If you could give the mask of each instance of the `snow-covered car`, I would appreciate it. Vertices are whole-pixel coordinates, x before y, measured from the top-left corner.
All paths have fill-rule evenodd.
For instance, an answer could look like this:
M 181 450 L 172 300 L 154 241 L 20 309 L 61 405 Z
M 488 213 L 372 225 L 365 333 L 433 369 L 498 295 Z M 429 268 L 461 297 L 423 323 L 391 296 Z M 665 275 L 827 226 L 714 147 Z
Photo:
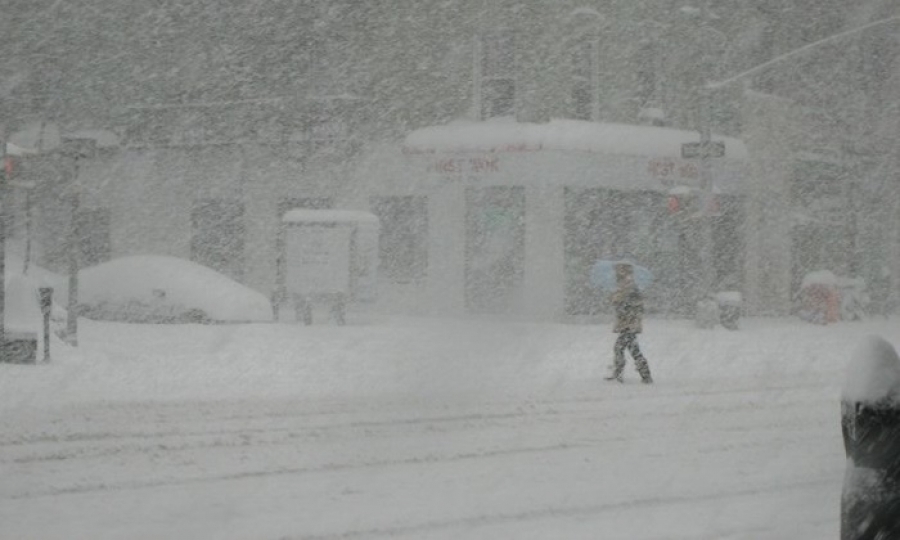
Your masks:
M 137 255 L 119 258 L 83 269 L 79 273 L 78 300 L 81 315 L 88 318 L 129 322 L 160 323 L 259 322 L 273 320 L 271 302 L 266 296 L 210 268 L 177 257 L 152 255 Z M 55 300 L 64 306 L 67 301 L 67 279 L 58 284 L 59 295 Z

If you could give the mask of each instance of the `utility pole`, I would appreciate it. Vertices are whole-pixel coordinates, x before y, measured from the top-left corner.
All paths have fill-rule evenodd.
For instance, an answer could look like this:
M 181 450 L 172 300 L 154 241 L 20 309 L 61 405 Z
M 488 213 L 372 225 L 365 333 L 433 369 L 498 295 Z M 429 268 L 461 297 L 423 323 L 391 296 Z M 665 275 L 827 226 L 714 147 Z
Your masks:
M 723 141 L 712 141 L 711 132 L 711 122 L 708 116 L 710 93 L 707 89 L 699 88 L 697 98 L 700 141 L 682 144 L 682 159 L 698 159 L 698 170 L 700 181 L 697 210 L 694 216 L 698 224 L 698 247 L 700 263 L 699 296 L 702 298 L 713 293 L 717 277 L 713 225 L 712 221 L 714 205 L 714 183 L 711 166 L 711 159 L 725 157 L 725 145 Z
M 482 37 L 482 32 L 473 37 L 472 60 L 472 108 L 474 120 L 479 121 L 484 119 L 483 110 L 482 79 L 482 58 L 483 54 Z
M 6 247 L 6 213 L 5 215 L 7 192 L 7 147 L 5 130 L 0 127 L 0 158 L 2 158 L 2 166 L 0 166 L 0 357 L 0 361 L 6 361 L 5 313 L 6 309 L 6 290 L 5 286 L 6 280 L 6 267 L 5 263 Z
M 714 156 L 711 135 L 711 123 L 712 92 L 701 84 L 698 97 L 700 109 L 699 115 L 700 147 L 700 174 L 701 186 L 700 201 L 701 205 L 699 214 L 701 242 L 701 296 L 713 295 L 717 279 L 716 256 L 712 218 L 714 191 L 714 183 L 712 175 L 710 158 Z M 701 37 L 701 74 L 706 79 L 715 72 L 715 62 L 711 55 L 712 46 L 708 44 Z M 707 1 L 702 1 L 700 15 L 700 31 L 707 36 L 711 32 L 720 37 L 725 37 L 718 31 L 711 27 L 710 20 L 712 16 Z M 724 157 L 724 150 L 720 157 Z
M 701 204 L 699 217 L 701 228 L 701 295 L 712 294 L 716 279 L 715 251 L 711 212 L 714 197 L 713 182 L 710 159 L 711 155 L 711 123 L 708 112 L 710 105 L 710 96 L 708 91 L 701 89 L 700 166 L 699 170 L 701 187 L 700 200 Z
M 78 215 L 80 207 L 79 192 L 79 170 L 80 160 L 93 156 L 96 148 L 97 140 L 88 138 L 69 138 L 64 141 L 64 153 L 73 160 L 72 175 L 68 186 L 70 206 L 70 221 L 68 242 L 68 291 L 67 314 L 66 339 L 70 345 L 77 346 L 78 290 L 79 253 L 80 249 L 80 235 Z
M 78 226 L 79 196 L 74 185 L 69 187 L 72 191 L 69 196 L 70 204 L 70 217 L 69 234 L 67 242 L 68 272 L 68 292 L 67 313 L 66 340 L 69 345 L 77 346 L 78 288 L 78 265 L 79 235 Z M 73 185 L 78 176 L 78 159 L 75 157 Z

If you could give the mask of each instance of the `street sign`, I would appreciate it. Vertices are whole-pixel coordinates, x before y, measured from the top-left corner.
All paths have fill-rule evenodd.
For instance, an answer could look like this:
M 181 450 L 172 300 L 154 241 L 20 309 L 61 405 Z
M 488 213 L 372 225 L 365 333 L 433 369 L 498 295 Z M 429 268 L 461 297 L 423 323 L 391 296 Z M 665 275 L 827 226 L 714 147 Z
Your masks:
M 724 141 L 709 141 L 705 143 L 699 142 L 695 142 L 683 143 L 681 149 L 681 154 L 683 159 L 708 158 L 720 158 L 725 156 L 725 145 Z

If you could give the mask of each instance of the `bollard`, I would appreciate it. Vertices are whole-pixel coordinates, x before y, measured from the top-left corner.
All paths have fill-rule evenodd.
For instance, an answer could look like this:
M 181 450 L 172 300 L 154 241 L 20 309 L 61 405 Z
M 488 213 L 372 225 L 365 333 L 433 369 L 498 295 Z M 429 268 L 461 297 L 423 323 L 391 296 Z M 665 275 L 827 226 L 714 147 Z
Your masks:
M 738 330 L 738 321 L 741 315 L 743 300 L 741 293 L 737 291 L 724 291 L 716 294 L 716 299 L 718 303 L 720 314 L 720 322 L 724 328 L 731 330 Z
M 874 540 L 884 538 L 900 538 L 900 358 L 892 345 L 878 336 L 869 336 L 859 347 L 851 360 L 842 394 L 841 413 L 842 433 L 847 460 L 841 503 L 841 540 Z
M 44 353 L 43 358 L 44 362 L 50 362 L 50 322 L 52 303 L 53 287 L 39 287 L 39 298 L 40 306 L 43 317 L 43 347 Z

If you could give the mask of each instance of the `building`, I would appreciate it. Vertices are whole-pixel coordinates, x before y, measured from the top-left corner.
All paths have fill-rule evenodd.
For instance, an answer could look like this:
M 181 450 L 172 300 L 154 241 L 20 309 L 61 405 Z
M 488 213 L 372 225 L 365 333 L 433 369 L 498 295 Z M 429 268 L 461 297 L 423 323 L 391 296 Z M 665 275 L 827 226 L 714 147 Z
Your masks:
M 817 119 L 839 96 L 808 95 L 787 70 L 747 83 L 760 92 L 736 86 L 706 96 L 701 83 L 740 71 L 840 27 L 850 15 L 834 6 L 826 28 L 804 26 L 804 37 L 785 32 L 802 10 L 785 12 L 726 1 L 721 8 L 690 10 L 667 3 L 608 0 L 515 2 L 510 0 L 402 1 L 382 10 L 376 3 L 275 1 L 257 4 L 201 2 L 190 5 L 130 6 L 117 21 L 81 21 L 98 32 L 71 35 L 74 45 L 53 32 L 28 32 L 31 22 L 61 18 L 20 16 L 19 42 L 47 35 L 35 45 L 54 65 L 37 71 L 0 106 L 55 116 L 65 132 L 98 125 L 116 130 L 123 137 L 119 150 L 80 161 L 76 179 L 66 158 L 42 165 L 34 194 L 40 265 L 65 269 L 69 209 L 76 210 L 83 265 L 128 253 L 166 253 L 206 264 L 266 293 L 272 289 L 276 273 L 272 254 L 280 215 L 291 208 L 349 208 L 374 211 L 392 226 L 384 228 L 384 292 L 396 309 L 449 313 L 510 311 L 557 319 L 589 315 L 600 300 L 583 282 L 584 268 L 597 256 L 646 257 L 622 222 L 652 223 L 654 237 L 679 236 L 657 248 L 668 286 L 680 295 L 656 299 L 659 310 L 684 314 L 698 292 L 692 210 L 669 213 L 670 189 L 692 187 L 695 164 L 680 159 L 680 146 L 708 128 L 727 137 L 725 158 L 711 160 L 719 207 L 715 221 L 717 253 L 717 285 L 742 290 L 751 313 L 789 313 L 793 290 L 804 272 L 827 266 L 844 275 L 885 266 L 900 275 L 895 167 L 878 167 L 893 151 L 865 155 L 866 144 L 847 145 L 847 114 Z M 669 143 L 626 150 L 593 140 L 611 126 L 655 134 Z M 877 231 L 836 208 L 853 194 L 881 203 Z M 506 219 L 511 252 L 495 254 L 509 271 L 479 273 Z M 106 55 L 98 78 L 77 76 L 98 49 Z M 469 152 L 456 151 L 462 137 L 490 137 Z M 882 191 L 852 189 L 880 176 L 889 178 Z M 873 76 L 881 102 L 888 102 L 893 86 Z M 893 51 L 881 38 L 858 49 Z M 25 55 L 11 55 L 28 70 Z M 887 112 L 882 133 L 892 133 Z M 826 67 L 803 64 L 815 74 Z M 834 89 L 855 84 L 850 76 Z M 859 141 L 876 140 L 860 132 Z
M 596 259 L 629 259 L 652 269 L 658 277 L 651 308 L 668 313 L 689 313 L 700 290 L 698 231 L 706 219 L 714 224 L 716 286 L 736 287 L 744 281 L 742 194 L 749 172 L 748 154 L 741 140 L 716 137 L 725 143 L 726 155 L 712 164 L 716 207 L 707 215 L 691 197 L 700 195 L 699 160 L 681 158 L 682 143 L 696 143 L 700 134 L 667 128 L 560 120 L 542 124 L 502 121 L 464 122 L 426 128 L 408 134 L 402 147 L 387 147 L 364 164 L 358 184 L 365 185 L 371 207 L 382 221 L 382 293 L 390 303 L 420 312 L 501 314 L 548 320 L 571 320 L 605 311 L 605 294 L 589 282 L 591 268 Z

